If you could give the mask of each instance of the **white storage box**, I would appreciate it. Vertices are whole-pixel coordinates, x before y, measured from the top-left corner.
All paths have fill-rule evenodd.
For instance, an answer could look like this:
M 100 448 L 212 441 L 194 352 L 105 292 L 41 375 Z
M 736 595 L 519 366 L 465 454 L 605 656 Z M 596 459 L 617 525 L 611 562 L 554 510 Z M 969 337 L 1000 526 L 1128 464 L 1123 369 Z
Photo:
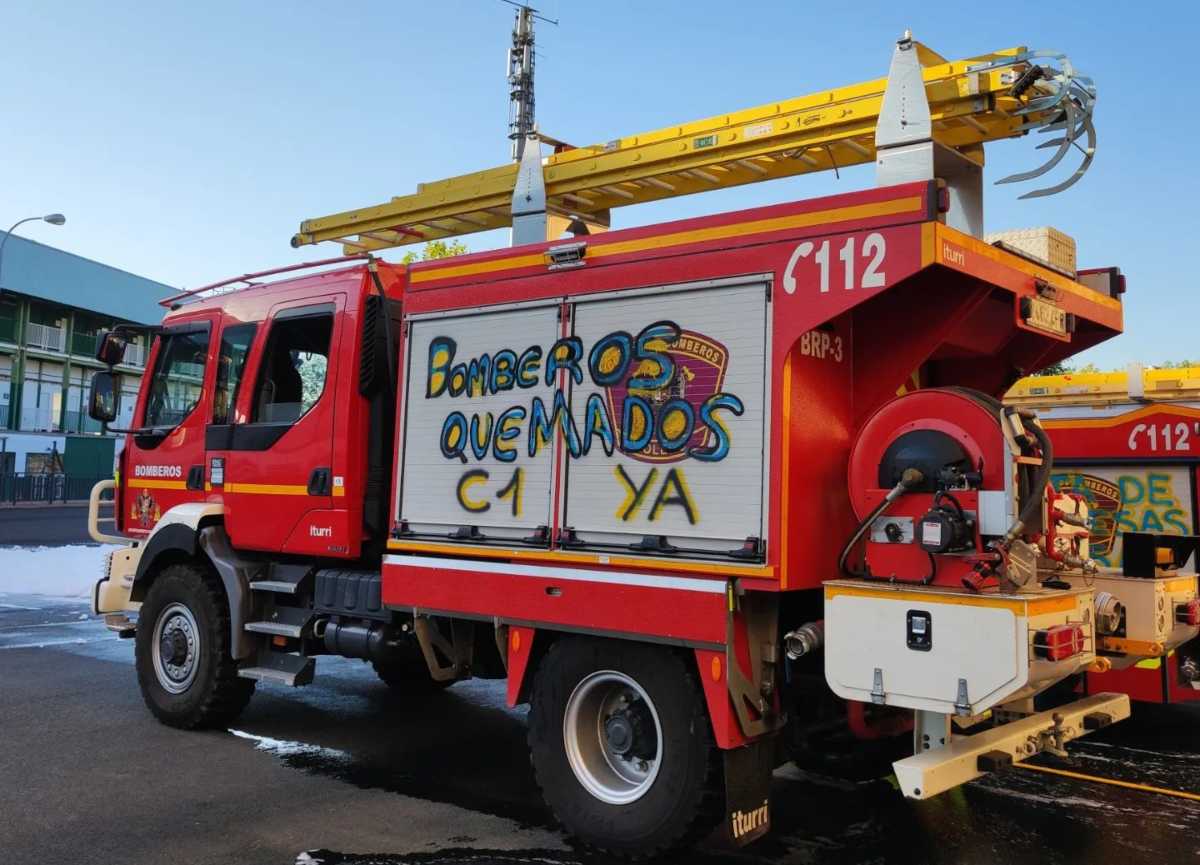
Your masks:
M 1052 227 L 1035 228 L 1006 231 L 988 234 L 984 237 L 986 242 L 993 245 L 999 242 L 1013 250 L 1044 263 L 1055 269 L 1066 273 L 1074 277 L 1077 271 L 1075 242 L 1073 238 Z

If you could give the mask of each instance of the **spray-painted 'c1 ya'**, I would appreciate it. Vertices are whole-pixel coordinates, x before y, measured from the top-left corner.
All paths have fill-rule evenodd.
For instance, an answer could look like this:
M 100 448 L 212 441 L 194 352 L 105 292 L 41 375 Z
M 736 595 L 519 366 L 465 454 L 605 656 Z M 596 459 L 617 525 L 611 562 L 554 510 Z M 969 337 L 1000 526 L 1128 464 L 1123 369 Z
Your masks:
M 1131 467 L 1091 468 L 1087 471 L 1063 471 L 1052 474 L 1051 483 L 1061 492 L 1074 492 L 1084 496 L 1088 504 L 1091 534 L 1089 554 L 1105 566 L 1118 566 L 1120 562 L 1120 534 L 1126 531 L 1174 534 L 1192 534 L 1193 515 L 1191 509 L 1190 479 L 1187 470 L 1173 467 Z
M 425 399 L 482 397 L 549 386 L 553 396 L 534 395 L 527 403 L 518 401 L 500 412 L 449 410 L 440 429 L 439 448 L 443 457 L 465 463 L 491 458 L 502 463 L 515 463 L 523 455 L 533 458 L 560 432 L 566 453 L 577 460 L 598 447 L 610 458 L 616 451 L 646 463 L 671 463 L 686 460 L 715 463 L 728 457 L 733 440 L 723 415 L 741 416 L 745 408 L 739 396 L 722 390 L 730 354 L 723 343 L 665 319 L 648 324 L 635 334 L 624 330 L 611 331 L 588 347 L 577 336 L 559 338 L 547 349 L 535 344 L 520 351 L 506 348 L 460 360 L 458 343 L 450 336 L 435 336 L 429 343 Z M 679 504 L 694 524 L 695 508 L 681 471 L 671 468 L 650 511 L 650 520 L 666 504 Z M 617 467 L 617 478 L 624 487 L 625 501 L 616 514 L 625 521 L 637 512 L 657 471 L 641 484 Z M 467 511 L 480 512 L 489 506 L 466 495 L 465 488 L 487 477 L 484 471 L 472 468 L 458 482 L 458 503 Z M 516 516 L 520 513 L 520 467 L 504 490 Z

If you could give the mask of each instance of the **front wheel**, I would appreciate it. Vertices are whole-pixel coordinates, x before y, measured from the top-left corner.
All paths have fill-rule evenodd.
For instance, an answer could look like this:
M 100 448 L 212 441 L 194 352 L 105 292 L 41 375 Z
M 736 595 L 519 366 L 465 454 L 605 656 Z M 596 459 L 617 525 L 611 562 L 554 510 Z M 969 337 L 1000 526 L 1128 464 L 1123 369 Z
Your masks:
M 649 857 L 697 841 L 720 820 L 720 760 L 711 735 L 704 702 L 693 672 L 675 651 L 648 645 L 605 640 L 566 638 L 553 645 L 537 671 L 533 687 L 529 738 L 535 774 L 547 802 L 568 831 L 586 845 L 625 857 Z
M 143 699 L 153 714 L 166 725 L 183 728 L 223 726 L 233 720 L 245 706 L 254 692 L 254 681 L 238 677 L 237 664 L 230 654 L 230 623 L 227 599 L 217 579 L 196 564 L 182 563 L 169 566 L 158 575 L 148 591 L 139 614 L 135 651 L 136 668 Z

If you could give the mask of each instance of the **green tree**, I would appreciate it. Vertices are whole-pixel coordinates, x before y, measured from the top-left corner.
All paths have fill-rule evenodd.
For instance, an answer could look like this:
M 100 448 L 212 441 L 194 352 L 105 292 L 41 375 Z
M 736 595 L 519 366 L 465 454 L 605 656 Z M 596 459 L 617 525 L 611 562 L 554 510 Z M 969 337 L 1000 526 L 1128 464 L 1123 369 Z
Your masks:
M 1082 366 L 1076 367 L 1065 361 L 1061 361 L 1043 368 L 1034 374 L 1037 375 L 1069 375 L 1074 374 L 1097 373 L 1103 372 L 1093 363 L 1089 363 Z
M 1044 368 L 1036 372 L 1035 375 L 1041 376 L 1060 375 L 1071 374 L 1075 369 L 1064 361 L 1060 361 Z
M 407 251 L 401 259 L 401 263 L 409 264 L 419 261 L 424 261 L 448 258 L 468 253 L 468 247 L 462 242 L 456 239 L 450 240 L 432 240 L 427 242 L 419 253 L 413 250 Z

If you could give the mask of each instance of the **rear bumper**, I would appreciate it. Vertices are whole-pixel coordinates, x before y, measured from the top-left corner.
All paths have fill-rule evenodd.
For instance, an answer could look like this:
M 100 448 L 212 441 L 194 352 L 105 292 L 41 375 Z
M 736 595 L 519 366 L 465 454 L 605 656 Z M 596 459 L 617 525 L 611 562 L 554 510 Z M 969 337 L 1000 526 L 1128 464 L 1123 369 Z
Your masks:
M 1021 761 L 1044 751 L 1058 751 L 1068 742 L 1108 725 L 1129 718 L 1130 702 L 1126 694 L 1102 693 L 1089 696 L 1065 706 L 1034 714 L 974 735 L 954 738 L 945 746 L 922 752 L 893 764 L 901 790 L 907 798 L 926 799 L 982 776 L 989 771 Z

